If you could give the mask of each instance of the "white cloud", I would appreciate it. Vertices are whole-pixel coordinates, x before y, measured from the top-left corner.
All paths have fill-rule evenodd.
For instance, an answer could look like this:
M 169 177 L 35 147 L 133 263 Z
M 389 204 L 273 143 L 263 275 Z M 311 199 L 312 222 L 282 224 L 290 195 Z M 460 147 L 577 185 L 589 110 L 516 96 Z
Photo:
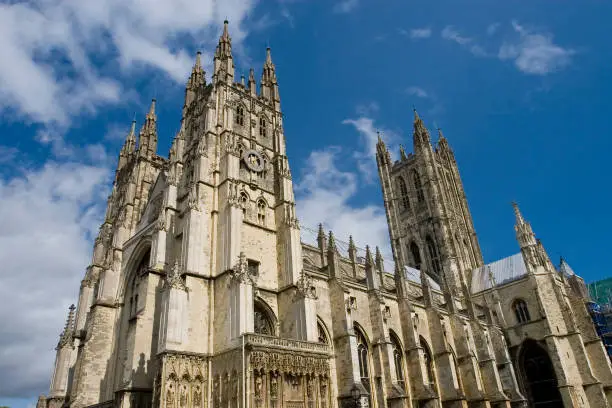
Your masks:
M 431 96 L 427 91 L 420 87 L 416 86 L 412 86 L 407 89 L 408 94 L 415 96 L 419 98 L 427 99 L 431 97 Z
M 329 147 L 323 150 L 312 152 L 308 158 L 306 167 L 302 171 L 300 182 L 295 185 L 297 200 L 297 213 L 300 220 L 300 224 L 308 227 L 312 230 L 321 222 L 327 229 L 333 231 L 336 238 L 342 241 L 348 241 L 348 236 L 352 235 L 358 247 L 365 249 L 365 245 L 380 246 L 385 260 L 391 260 L 391 254 L 388 235 L 386 216 L 382 205 L 366 204 L 362 206 L 355 206 L 350 203 L 359 189 L 359 179 L 358 174 L 340 170 L 336 165 L 344 153 L 340 147 Z
M 488 26 L 486 31 L 488 35 L 494 35 L 498 30 L 500 26 L 500 23 L 493 23 Z
M 234 44 L 239 45 L 245 35 L 243 22 L 257 0 L 181 0 L 178 5 L 174 0 L 34 0 L 27 2 L 12 2 L 0 5 L 0 48 L 3 52 L 0 62 L 0 110 L 38 123 L 54 123 L 67 126 L 73 116 L 86 112 L 95 112 L 101 105 L 121 103 L 124 89 L 106 72 L 115 61 L 125 70 L 145 66 L 161 70 L 176 82 L 184 82 L 193 61 L 192 50 L 188 51 L 175 44 L 175 39 L 181 37 L 184 43 L 199 43 L 202 38 L 211 38 L 211 43 L 200 44 L 212 50 L 223 19 L 227 17 L 231 21 Z
M 373 182 L 377 174 L 375 157 L 379 131 L 381 136 L 387 145 L 397 142 L 398 136 L 395 132 L 380 127 L 376 127 L 373 118 L 362 116 L 355 119 L 346 119 L 341 123 L 353 126 L 358 132 L 360 137 L 358 143 L 361 148 L 354 149 L 353 154 L 357 167 L 364 178 L 364 182 L 369 183 Z
M 50 162 L 40 169 L 31 170 L 23 169 L 19 175 L 7 180 L 0 179 L 0 194 L 2 201 L 0 208 L 0 222 L 3 226 L 0 230 L 0 262 L 3 266 L 3 272 L 0 276 L 0 297 L 9 308 L 0 308 L 0 394 L 4 397 L 31 397 L 48 388 L 54 357 L 54 351 L 60 330 L 63 326 L 68 306 L 76 301 L 78 288 L 75 283 L 81 279 L 91 256 L 91 238 L 96 232 L 104 212 L 103 204 L 107 192 L 107 184 L 110 173 L 106 168 L 72 163 L 59 164 Z
M 513 21 L 512 24 L 515 31 L 519 34 L 519 38 L 518 42 L 510 43 L 506 42 L 500 47 L 498 55 L 499 59 L 504 60 L 511 60 L 519 70 L 527 74 L 540 75 L 545 75 L 562 69 L 571 63 L 571 58 L 575 53 L 574 49 L 564 48 L 554 43 L 552 35 L 548 33 L 536 33 L 529 30 Z
M 356 9 L 359 4 L 359 0 L 342 0 L 334 5 L 333 11 L 336 13 L 349 13 L 355 9 Z
M 421 39 L 428 38 L 432 35 L 432 30 L 429 28 L 416 28 L 410 30 L 410 38 L 415 39 Z
M 441 32 L 441 37 L 446 40 L 454 42 L 466 49 L 474 55 L 482 57 L 487 56 L 487 54 L 483 48 L 480 45 L 476 44 L 472 38 L 461 35 L 454 27 L 450 26 L 446 26 Z

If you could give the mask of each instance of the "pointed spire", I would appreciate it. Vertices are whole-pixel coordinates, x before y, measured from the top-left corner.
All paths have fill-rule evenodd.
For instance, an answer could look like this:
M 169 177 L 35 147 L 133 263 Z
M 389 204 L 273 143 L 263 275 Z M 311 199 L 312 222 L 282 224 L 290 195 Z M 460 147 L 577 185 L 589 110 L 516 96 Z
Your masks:
M 278 88 L 275 70 L 275 67 L 272 61 L 270 46 L 266 48 L 266 59 L 263 67 L 261 83 L 262 95 L 266 99 L 275 101 L 279 99 L 278 94 Z
M 189 77 L 187 88 L 194 88 L 201 85 L 205 84 L 205 73 L 202 66 L 201 59 L 201 51 L 197 51 L 195 61 L 190 78 Z
M 400 148 L 399 146 L 400 152 L 400 156 L 402 160 L 408 159 L 403 145 L 400 144 Z
M 379 247 L 377 246 L 376 245 L 375 252 L 375 262 L 377 267 L 381 272 L 384 271 L 384 260 Z
M 156 121 L 156 98 L 153 98 L 150 106 L 148 114 L 146 116 L 146 120 L 149 121 Z
M 430 138 L 429 133 L 418 113 L 414 107 L 413 109 L 414 113 L 413 132 L 414 150 L 416 153 L 416 148 L 421 145 L 425 143 L 430 143 Z
M 374 265 L 374 263 L 370 249 L 368 245 L 366 245 L 365 263 L 365 267 L 367 268 L 371 267 L 370 268 Z
M 391 162 L 391 158 L 389 150 L 388 150 L 384 141 L 381 135 L 380 131 L 377 131 L 377 146 L 376 144 L 377 151 L 377 155 L 380 159 L 382 163 L 386 164 L 390 164 Z
M 241 80 L 240 82 L 243 87 L 246 87 L 245 77 L 243 73 L 241 76 Z
M 156 153 L 157 147 L 157 132 L 156 123 L 157 119 L 156 112 L 156 99 L 153 98 L 148 112 L 145 118 L 145 122 L 142 127 L 139 136 L 138 148 L 141 155 L 152 156 Z
M 136 144 L 136 121 L 135 116 L 132 121 L 131 126 L 123 146 L 121 150 L 121 155 L 127 155 L 131 153 L 135 150 Z
M 357 249 L 353 239 L 352 235 L 349 235 L 349 237 L 348 254 L 350 259 L 354 260 L 356 259 L 356 255 Z
M 213 82 L 219 80 L 233 82 L 234 74 L 234 68 L 231 45 L 231 37 L 229 36 L 228 21 L 225 19 L 222 35 L 220 36 L 218 45 L 217 45 L 214 57 L 214 69 Z
M 512 204 L 515 215 L 516 221 L 516 225 L 519 226 L 525 224 L 525 220 L 524 219 L 517 203 L 513 201 Z

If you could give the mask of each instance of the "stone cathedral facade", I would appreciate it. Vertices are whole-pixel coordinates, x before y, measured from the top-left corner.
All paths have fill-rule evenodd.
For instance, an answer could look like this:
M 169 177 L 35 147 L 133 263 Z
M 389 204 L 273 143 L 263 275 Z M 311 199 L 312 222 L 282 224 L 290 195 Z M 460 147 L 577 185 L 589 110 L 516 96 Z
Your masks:
M 77 308 L 72 307 L 60 338 L 50 392 L 39 399 L 38 407 L 246 408 L 571 407 L 611 407 L 612 375 L 610 363 L 585 308 L 585 283 L 565 264 L 555 267 L 516 205 L 516 232 L 520 253 L 485 266 L 453 153 L 442 134 L 434 147 L 420 117 L 415 112 L 413 152 L 393 161 L 382 140 L 377 143 L 377 159 L 393 252 L 394 270 L 386 270 L 379 249 L 359 251 L 351 239 L 344 254 L 333 234 L 320 228 L 316 245 L 302 242 L 286 148 L 276 70 L 268 50 L 258 91 L 253 69 L 247 79 L 235 80 L 230 36 L 226 22 L 214 58 L 212 81 L 206 81 L 199 54 L 187 84 L 181 126 L 167 158 L 157 155 L 157 122 L 154 100 L 138 135 L 134 123 L 121 151 L 105 218 L 94 246 L 92 261 L 81 283 Z

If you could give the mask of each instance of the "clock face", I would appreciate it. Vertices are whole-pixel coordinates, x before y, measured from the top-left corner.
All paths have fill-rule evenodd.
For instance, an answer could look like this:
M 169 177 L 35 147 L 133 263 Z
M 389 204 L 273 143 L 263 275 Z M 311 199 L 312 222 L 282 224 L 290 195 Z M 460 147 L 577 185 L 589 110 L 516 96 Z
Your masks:
M 243 154 L 243 159 L 248 168 L 252 171 L 257 172 L 261 172 L 264 168 L 264 162 L 263 158 L 260 153 L 254 150 L 248 150 Z

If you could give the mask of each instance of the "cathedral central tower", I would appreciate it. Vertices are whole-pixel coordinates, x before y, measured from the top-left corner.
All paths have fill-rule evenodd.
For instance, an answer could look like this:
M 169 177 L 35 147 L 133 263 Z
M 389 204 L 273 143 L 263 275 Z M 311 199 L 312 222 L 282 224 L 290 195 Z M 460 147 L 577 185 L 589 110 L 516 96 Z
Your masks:
M 413 129 L 413 153 L 407 155 L 404 148 L 400 146 L 400 159 L 393 163 L 389 153 L 381 138 L 377 147 L 377 159 L 392 246 L 396 263 L 425 271 L 443 286 L 448 285 L 451 291 L 460 291 L 469 272 L 483 263 L 482 257 L 454 154 L 447 141 L 440 130 L 437 146 L 432 146 L 430 135 L 419 115 L 415 110 Z

